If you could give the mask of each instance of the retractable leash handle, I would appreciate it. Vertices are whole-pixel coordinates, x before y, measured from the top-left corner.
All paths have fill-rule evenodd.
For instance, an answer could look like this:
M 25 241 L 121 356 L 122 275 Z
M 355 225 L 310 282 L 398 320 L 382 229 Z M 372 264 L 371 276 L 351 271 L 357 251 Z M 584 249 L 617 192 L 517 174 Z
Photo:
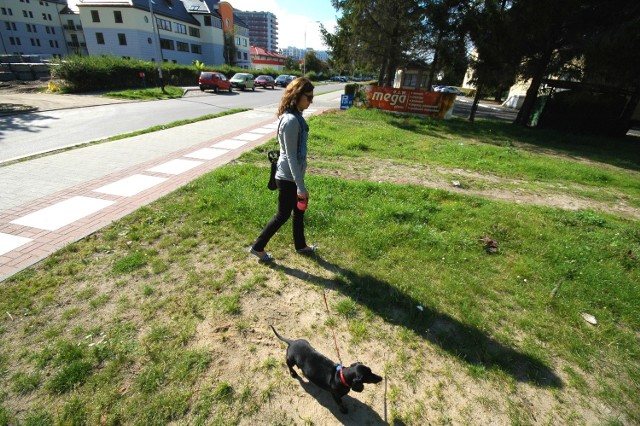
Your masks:
M 308 199 L 306 198 L 299 198 L 297 202 L 297 206 L 298 210 L 304 211 L 307 209 L 308 205 Z

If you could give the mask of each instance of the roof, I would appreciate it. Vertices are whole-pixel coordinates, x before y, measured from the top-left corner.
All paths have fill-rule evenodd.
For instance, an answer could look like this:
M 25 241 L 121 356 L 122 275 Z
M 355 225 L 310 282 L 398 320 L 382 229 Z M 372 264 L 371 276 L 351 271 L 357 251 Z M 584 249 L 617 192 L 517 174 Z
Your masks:
M 233 17 L 234 21 L 234 25 L 239 25 L 237 26 L 243 27 L 248 29 L 249 27 L 242 19 L 237 16 L 235 12 L 234 13 Z
M 94 7 L 98 6 L 109 7 L 133 7 L 142 10 L 149 11 L 149 1 L 151 1 L 154 14 L 176 19 L 184 22 L 191 23 L 195 25 L 199 25 L 199 23 L 187 10 L 182 0 L 81 0 L 83 1 L 77 3 L 77 7 Z M 206 6 L 216 3 L 211 0 L 203 0 L 201 3 Z M 194 1 L 199 2 L 199 0 Z
M 287 57 L 278 53 L 269 51 L 261 47 L 255 46 L 250 46 L 250 54 L 253 56 L 265 56 L 276 59 L 286 59 Z

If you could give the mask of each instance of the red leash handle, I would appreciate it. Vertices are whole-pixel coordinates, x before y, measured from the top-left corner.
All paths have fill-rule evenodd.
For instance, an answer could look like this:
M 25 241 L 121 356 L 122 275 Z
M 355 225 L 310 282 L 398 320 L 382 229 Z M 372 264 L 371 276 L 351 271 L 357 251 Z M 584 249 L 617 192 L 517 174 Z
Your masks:
M 340 364 L 341 365 L 343 364 L 342 361 L 337 343 L 337 342 L 334 330 L 332 326 L 331 328 L 334 344 Z M 323 296 L 326 310 L 328 315 L 330 316 L 330 313 L 326 297 L 326 293 L 324 289 L 323 290 Z

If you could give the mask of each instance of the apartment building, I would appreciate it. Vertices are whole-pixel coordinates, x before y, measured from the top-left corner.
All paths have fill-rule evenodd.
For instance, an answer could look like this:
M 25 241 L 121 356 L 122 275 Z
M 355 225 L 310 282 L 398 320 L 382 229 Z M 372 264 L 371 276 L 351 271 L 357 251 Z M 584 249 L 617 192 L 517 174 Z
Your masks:
M 68 6 L 66 0 L 0 0 L 0 51 L 4 54 L 29 55 L 37 55 L 43 57 L 60 57 L 69 53 L 59 13 Z
M 103 54 L 145 60 L 190 64 L 197 60 L 209 65 L 219 65 L 229 62 L 245 68 L 251 67 L 250 41 L 249 27 L 236 14 L 230 3 L 217 0 L 76 0 L 73 8 L 69 7 L 66 0 L 0 0 L 0 53 L 8 54 L 37 55 L 44 57 L 60 57 L 71 54 L 94 55 Z M 225 32 L 232 44 L 234 57 L 229 61 L 225 60 Z
M 235 58 L 230 58 L 229 62 L 236 66 L 244 68 L 252 68 L 250 49 L 250 38 L 249 27 L 242 19 L 238 17 L 232 5 L 229 2 L 223 1 L 218 3 L 218 12 L 222 18 L 223 26 L 223 30 L 233 45 L 235 53 Z M 234 53 L 230 51 L 226 53 L 228 56 Z
M 249 29 L 249 35 L 252 45 L 263 49 L 268 52 L 277 52 L 278 48 L 278 24 L 276 16 L 272 13 L 268 12 L 244 11 L 236 11 L 236 16 L 246 23 Z
M 224 43 L 221 17 L 216 9 L 217 1 L 205 0 L 79 0 L 78 7 L 89 54 L 94 55 L 101 54 L 183 64 L 190 64 L 197 60 L 209 64 L 224 64 L 223 53 Z

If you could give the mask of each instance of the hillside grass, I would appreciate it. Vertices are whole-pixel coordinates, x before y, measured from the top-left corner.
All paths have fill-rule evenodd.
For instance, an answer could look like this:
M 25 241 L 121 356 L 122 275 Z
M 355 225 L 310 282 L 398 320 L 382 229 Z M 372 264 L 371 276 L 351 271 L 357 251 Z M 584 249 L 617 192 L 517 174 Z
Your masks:
M 402 424 L 634 424 L 640 422 L 640 315 L 640 228 L 638 220 L 597 210 L 569 210 L 499 201 L 421 185 L 410 178 L 413 170 L 449 170 L 453 178 L 461 170 L 497 177 L 490 185 L 507 186 L 514 180 L 532 189 L 558 185 L 571 195 L 615 203 L 603 193 L 622 195 L 631 206 L 640 207 L 640 160 L 637 143 L 522 129 L 494 121 L 435 121 L 352 110 L 311 118 L 309 189 L 312 197 L 305 220 L 308 241 L 321 247 L 318 257 L 302 258 L 293 255 L 288 223 L 268 245 L 277 262 L 267 267 L 248 257 L 247 248 L 276 209 L 274 194 L 266 189 L 268 143 L 80 241 L 2 283 L 0 335 L 0 424 L 314 424 L 313 417 L 297 418 L 286 409 L 300 385 L 285 374 L 284 350 L 274 342 L 267 324 L 278 318 L 283 335 L 297 329 L 316 346 L 337 329 L 344 344 L 364 358 L 384 361 L 373 369 L 390 378 L 384 419 Z M 301 320 L 309 308 L 304 300 L 286 299 L 300 288 L 302 293 L 330 292 L 329 316 L 310 325 Z M 243 367 L 228 371 L 223 353 L 238 358 Z M 383 168 L 398 180 L 386 181 L 366 172 Z M 207 327 L 217 330 L 207 346 L 199 344 Z M 582 318 L 585 312 L 599 321 L 594 327 Z M 479 181 L 464 180 L 466 187 L 488 185 Z M 325 315 L 320 298 L 314 309 Z

